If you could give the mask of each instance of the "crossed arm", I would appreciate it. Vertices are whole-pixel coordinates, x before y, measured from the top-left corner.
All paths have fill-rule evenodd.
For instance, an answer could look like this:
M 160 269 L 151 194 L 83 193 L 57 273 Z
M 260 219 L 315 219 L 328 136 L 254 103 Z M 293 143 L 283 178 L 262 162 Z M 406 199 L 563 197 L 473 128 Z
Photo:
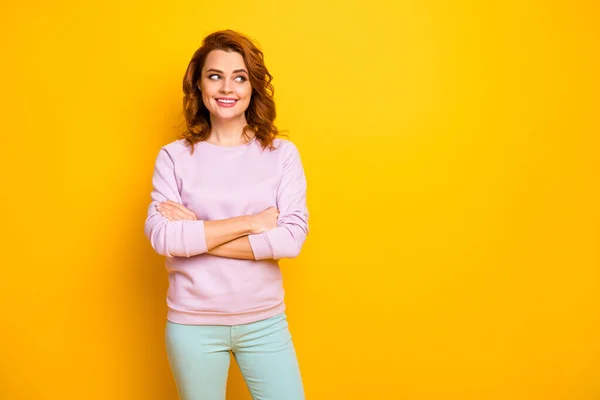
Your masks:
M 276 228 L 277 218 L 279 213 L 274 207 L 256 215 L 238 217 L 214 221 L 203 221 L 207 246 L 207 253 L 212 255 L 229 258 L 256 260 L 255 255 L 252 249 L 248 235 L 255 233 L 255 232 L 262 233 L 262 229 Z M 181 204 L 170 200 L 161 203 L 156 206 L 157 210 L 166 218 L 170 221 L 183 220 L 198 220 L 193 212 Z
M 244 236 L 218 246 L 208 251 L 208 253 L 214 255 L 222 257 L 231 258 L 246 259 L 255 260 L 255 256 L 252 250 L 248 236 Z
M 175 178 L 174 162 L 166 148 L 162 147 L 157 156 L 153 178 L 152 202 L 149 207 L 144 230 L 156 252 L 162 255 L 188 257 L 205 253 L 223 257 L 260 260 L 267 259 L 293 258 L 298 255 L 308 233 L 308 212 L 306 206 L 306 181 L 297 148 L 291 143 L 284 148 L 283 169 L 283 176 L 278 188 L 276 200 L 277 208 L 272 208 L 251 216 L 242 216 L 220 220 L 197 220 L 194 213 L 183 206 Z M 261 215 L 270 212 L 278 212 L 277 217 Z

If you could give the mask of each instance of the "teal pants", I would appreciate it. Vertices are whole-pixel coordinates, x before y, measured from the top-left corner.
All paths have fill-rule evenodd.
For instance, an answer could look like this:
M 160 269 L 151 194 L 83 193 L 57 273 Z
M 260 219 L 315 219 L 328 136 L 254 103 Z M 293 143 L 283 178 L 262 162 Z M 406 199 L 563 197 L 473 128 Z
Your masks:
M 304 391 L 295 350 L 289 330 L 285 312 L 271 318 L 251 323 L 231 326 L 217 325 L 187 325 L 174 323 L 167 320 L 165 331 L 166 347 L 169 363 L 181 400 L 226 400 L 226 385 L 230 361 L 230 352 L 232 352 L 254 400 L 305 400 Z

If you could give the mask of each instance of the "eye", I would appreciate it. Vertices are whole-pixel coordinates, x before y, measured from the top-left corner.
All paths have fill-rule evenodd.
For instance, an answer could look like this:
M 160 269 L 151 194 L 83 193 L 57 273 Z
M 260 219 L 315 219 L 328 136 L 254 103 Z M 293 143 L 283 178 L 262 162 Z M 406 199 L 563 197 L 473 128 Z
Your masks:
M 213 80 L 215 80 L 211 78 L 215 76 L 219 77 L 219 75 L 217 74 L 211 74 L 210 76 L 209 74 L 209 79 Z
M 241 78 L 242 80 L 238 82 L 245 82 L 247 79 L 243 76 L 239 76 L 237 77 L 236 78 L 236 79 Z

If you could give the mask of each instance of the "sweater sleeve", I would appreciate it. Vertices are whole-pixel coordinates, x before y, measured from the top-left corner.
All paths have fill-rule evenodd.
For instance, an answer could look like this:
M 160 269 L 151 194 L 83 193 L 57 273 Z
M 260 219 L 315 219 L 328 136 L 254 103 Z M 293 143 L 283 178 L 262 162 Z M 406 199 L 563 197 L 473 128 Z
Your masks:
M 170 221 L 161 214 L 156 208 L 157 204 L 168 199 L 182 204 L 182 202 L 175 177 L 174 163 L 168 151 L 164 147 L 159 150 L 156 160 L 152 180 L 153 189 L 151 193 L 151 201 L 145 222 L 144 231 L 154 249 L 158 254 L 170 257 L 178 256 L 183 257 L 188 257 L 207 252 L 207 247 L 204 228 L 204 220 L 182 220 Z
M 308 233 L 308 212 L 306 202 L 306 179 L 299 153 L 296 147 L 292 142 L 288 142 L 284 158 L 283 175 L 277 191 L 276 201 L 279 212 L 277 227 L 262 233 L 249 235 L 249 240 L 256 260 L 290 258 L 298 256 Z

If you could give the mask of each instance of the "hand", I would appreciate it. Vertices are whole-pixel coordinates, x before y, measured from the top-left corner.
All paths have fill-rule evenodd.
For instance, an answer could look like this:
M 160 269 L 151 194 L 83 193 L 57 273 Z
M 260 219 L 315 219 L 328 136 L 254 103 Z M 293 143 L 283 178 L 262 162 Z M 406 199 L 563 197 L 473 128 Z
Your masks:
M 255 234 L 261 233 L 274 228 L 277 227 L 277 223 L 279 215 L 279 210 L 274 206 L 255 214 L 250 216 L 250 228 L 252 233 Z
M 190 210 L 181 204 L 171 200 L 167 200 L 161 203 L 155 207 L 162 215 L 170 221 L 181 220 L 196 220 L 198 219 L 194 213 Z

